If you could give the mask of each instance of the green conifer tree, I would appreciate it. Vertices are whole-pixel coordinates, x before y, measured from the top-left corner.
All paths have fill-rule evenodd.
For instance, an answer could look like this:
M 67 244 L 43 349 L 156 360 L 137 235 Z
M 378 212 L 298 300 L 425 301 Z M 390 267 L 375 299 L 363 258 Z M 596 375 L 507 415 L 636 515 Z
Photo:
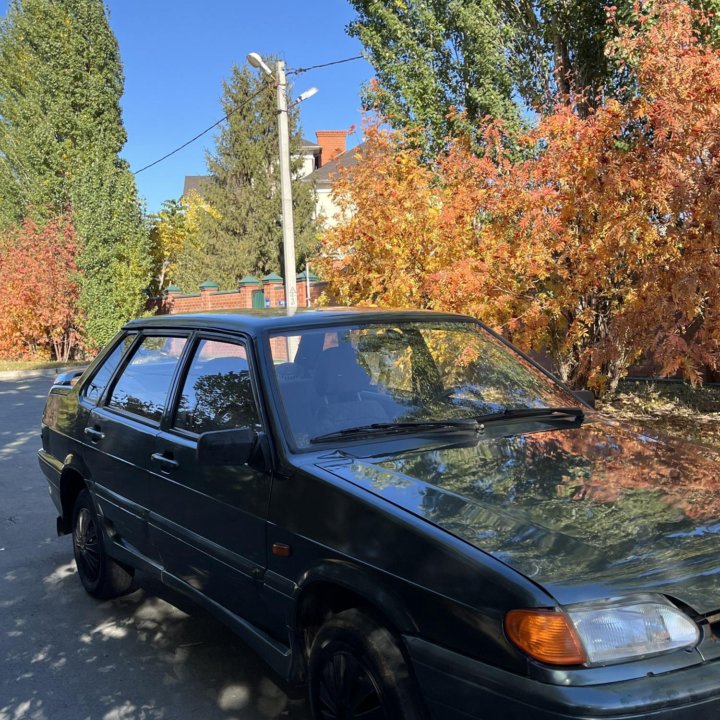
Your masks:
M 126 140 L 119 103 L 124 81 L 118 47 L 102 0 L 12 0 L 5 18 L 0 22 L 0 228 L 30 216 L 41 221 L 70 210 L 82 248 L 79 260 L 82 276 L 81 302 L 88 342 L 96 346 L 105 342 L 126 319 L 142 312 L 150 271 L 148 235 L 132 174 L 118 155 Z
M 242 276 L 248 274 L 285 273 L 282 263 L 282 229 L 278 162 L 279 158 L 275 93 L 272 83 L 247 66 L 242 68 L 236 66 L 224 87 L 222 106 L 229 118 L 218 136 L 214 153 L 207 158 L 210 177 L 201 190 L 211 209 L 201 215 L 199 241 L 187 247 L 190 255 L 181 259 L 179 277 L 195 285 L 208 277 L 224 287 L 233 288 Z M 291 152 L 293 159 L 293 197 L 296 255 L 300 265 L 316 245 L 313 187 L 298 178 L 300 139 L 296 112 L 290 110 Z M 185 272 L 192 267 L 192 278 Z

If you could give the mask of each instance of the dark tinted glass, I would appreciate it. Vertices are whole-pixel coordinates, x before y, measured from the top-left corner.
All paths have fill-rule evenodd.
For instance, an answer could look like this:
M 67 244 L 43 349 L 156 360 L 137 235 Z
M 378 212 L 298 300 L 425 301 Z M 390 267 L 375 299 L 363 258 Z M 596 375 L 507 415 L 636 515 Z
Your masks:
M 204 432 L 245 427 L 260 429 L 259 417 L 253 396 L 245 348 L 243 345 L 202 339 L 197 348 L 185 379 L 175 418 L 175 427 L 199 434 Z
M 84 386 L 82 393 L 85 397 L 96 402 L 99 400 L 123 356 L 135 338 L 135 334 L 131 334 L 123 338 L 95 372 L 92 378 Z
M 159 421 L 163 413 L 171 380 L 186 341 L 186 338 L 160 337 L 145 337 L 138 347 L 113 389 L 108 405 L 154 420 Z

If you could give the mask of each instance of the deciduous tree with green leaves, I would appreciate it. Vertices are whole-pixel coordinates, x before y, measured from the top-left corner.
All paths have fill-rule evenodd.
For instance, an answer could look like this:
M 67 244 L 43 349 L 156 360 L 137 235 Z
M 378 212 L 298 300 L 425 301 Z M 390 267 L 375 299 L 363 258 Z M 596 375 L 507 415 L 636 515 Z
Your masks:
M 186 207 L 182 200 L 172 200 L 164 201 L 159 212 L 151 217 L 152 226 L 150 235 L 154 269 L 154 275 L 152 291 L 154 295 L 159 295 L 169 285 L 177 263 L 178 257 L 182 254 L 190 236 L 186 214 Z
M 148 230 L 139 204 L 133 176 L 118 155 L 126 140 L 119 102 L 123 91 L 123 73 L 117 43 L 109 26 L 106 8 L 101 0 L 12 0 L 5 18 L 0 22 L 0 227 L 7 227 L 27 217 L 40 221 L 70 212 L 79 242 L 78 266 L 81 270 L 81 307 L 90 346 L 103 344 L 125 320 L 143 311 L 143 290 L 149 282 Z
M 225 83 L 221 103 L 228 120 L 217 138 L 215 150 L 207 159 L 210 177 L 201 192 L 215 212 L 201 214 L 199 235 L 201 259 L 198 280 L 210 277 L 222 286 L 233 287 L 242 276 L 249 273 L 262 274 L 286 271 L 281 267 L 282 247 L 282 232 L 279 175 L 279 158 L 275 93 L 272 82 L 247 65 L 241 68 L 234 66 L 229 80 Z M 296 252 L 299 263 L 314 248 L 316 241 L 316 226 L 313 218 L 314 200 L 312 187 L 297 176 L 301 162 L 297 159 L 293 161 L 293 200 Z M 300 148 L 300 137 L 296 111 L 290 109 L 291 155 L 297 158 Z
M 543 113 L 551 112 L 558 98 L 575 105 L 583 115 L 605 98 L 624 93 L 634 84 L 632 75 L 605 54 L 606 44 L 617 36 L 617 24 L 606 22 L 609 11 L 625 25 L 640 28 L 653 3 L 634 0 L 398 0 L 390 3 L 380 0 L 350 0 L 358 16 L 348 27 L 348 33 L 361 41 L 378 77 L 365 90 L 365 102 L 397 128 L 413 127 L 421 130 L 428 150 L 439 152 L 449 136 L 476 132 L 484 116 L 502 119 L 509 128 L 517 127 L 524 108 Z M 707 13 L 703 32 L 717 42 L 720 38 L 720 0 L 691 0 L 690 5 Z
M 207 214 L 214 216 L 218 215 L 197 190 L 193 190 L 178 200 L 168 200 L 163 203 L 160 211 L 151 217 L 152 226 L 150 235 L 153 261 L 153 295 L 159 295 L 171 284 L 179 285 L 190 293 L 206 278 L 202 275 L 204 250 L 199 234 L 200 218 Z
M 413 127 L 421 130 L 430 150 L 439 151 L 446 137 L 475 126 L 486 114 L 515 124 L 519 123 L 520 112 L 513 98 L 515 83 L 507 52 L 512 36 L 512 30 L 496 0 L 407 0 L 395 2 L 383 2 L 376 0 L 350 0 L 359 15 L 348 27 L 349 34 L 360 39 L 377 74 L 377 79 L 365 88 L 365 103 L 376 110 L 396 127 Z

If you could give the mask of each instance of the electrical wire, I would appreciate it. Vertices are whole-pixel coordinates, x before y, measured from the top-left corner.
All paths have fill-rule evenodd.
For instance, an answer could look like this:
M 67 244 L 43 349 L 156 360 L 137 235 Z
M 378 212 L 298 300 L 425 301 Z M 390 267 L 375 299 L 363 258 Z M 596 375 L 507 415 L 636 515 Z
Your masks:
M 245 100 L 245 102 L 237 106 L 223 117 L 181 145 L 161 157 L 137 170 L 132 174 L 137 175 L 151 168 L 167 159 L 196 141 L 224 122 L 236 112 L 243 108 L 271 85 L 264 85 Z M 352 57 L 302 68 L 288 69 L 287 76 L 301 74 L 315 69 L 324 68 L 363 59 L 363 55 L 358 55 Z
M 247 97 L 245 101 L 234 108 L 223 117 L 181 145 L 154 161 L 146 165 L 133 173 L 135 176 L 146 170 L 160 163 L 196 141 L 224 122 L 235 113 L 247 105 L 269 87 L 273 86 L 268 84 L 262 86 L 253 94 Z
M 319 64 L 307 67 L 303 67 L 294 69 L 289 69 L 287 73 L 289 75 L 295 75 L 307 72 L 315 69 L 328 67 L 353 61 L 363 59 L 362 55 L 355 56 L 335 61 Z

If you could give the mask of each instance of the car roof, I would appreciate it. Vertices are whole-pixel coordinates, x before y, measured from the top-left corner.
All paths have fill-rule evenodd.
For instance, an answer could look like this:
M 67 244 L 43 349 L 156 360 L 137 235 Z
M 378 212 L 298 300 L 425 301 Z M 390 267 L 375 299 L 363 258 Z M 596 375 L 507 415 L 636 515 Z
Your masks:
M 298 308 L 292 313 L 285 308 L 265 309 L 261 310 L 239 309 L 183 314 L 162 315 L 132 320 L 125 325 L 124 329 L 178 329 L 182 328 L 239 331 L 256 334 L 266 331 L 278 331 L 296 327 L 307 327 L 346 323 L 446 320 L 459 321 L 477 321 L 469 317 L 450 313 L 422 310 L 406 310 L 351 307 L 324 307 L 322 308 Z

